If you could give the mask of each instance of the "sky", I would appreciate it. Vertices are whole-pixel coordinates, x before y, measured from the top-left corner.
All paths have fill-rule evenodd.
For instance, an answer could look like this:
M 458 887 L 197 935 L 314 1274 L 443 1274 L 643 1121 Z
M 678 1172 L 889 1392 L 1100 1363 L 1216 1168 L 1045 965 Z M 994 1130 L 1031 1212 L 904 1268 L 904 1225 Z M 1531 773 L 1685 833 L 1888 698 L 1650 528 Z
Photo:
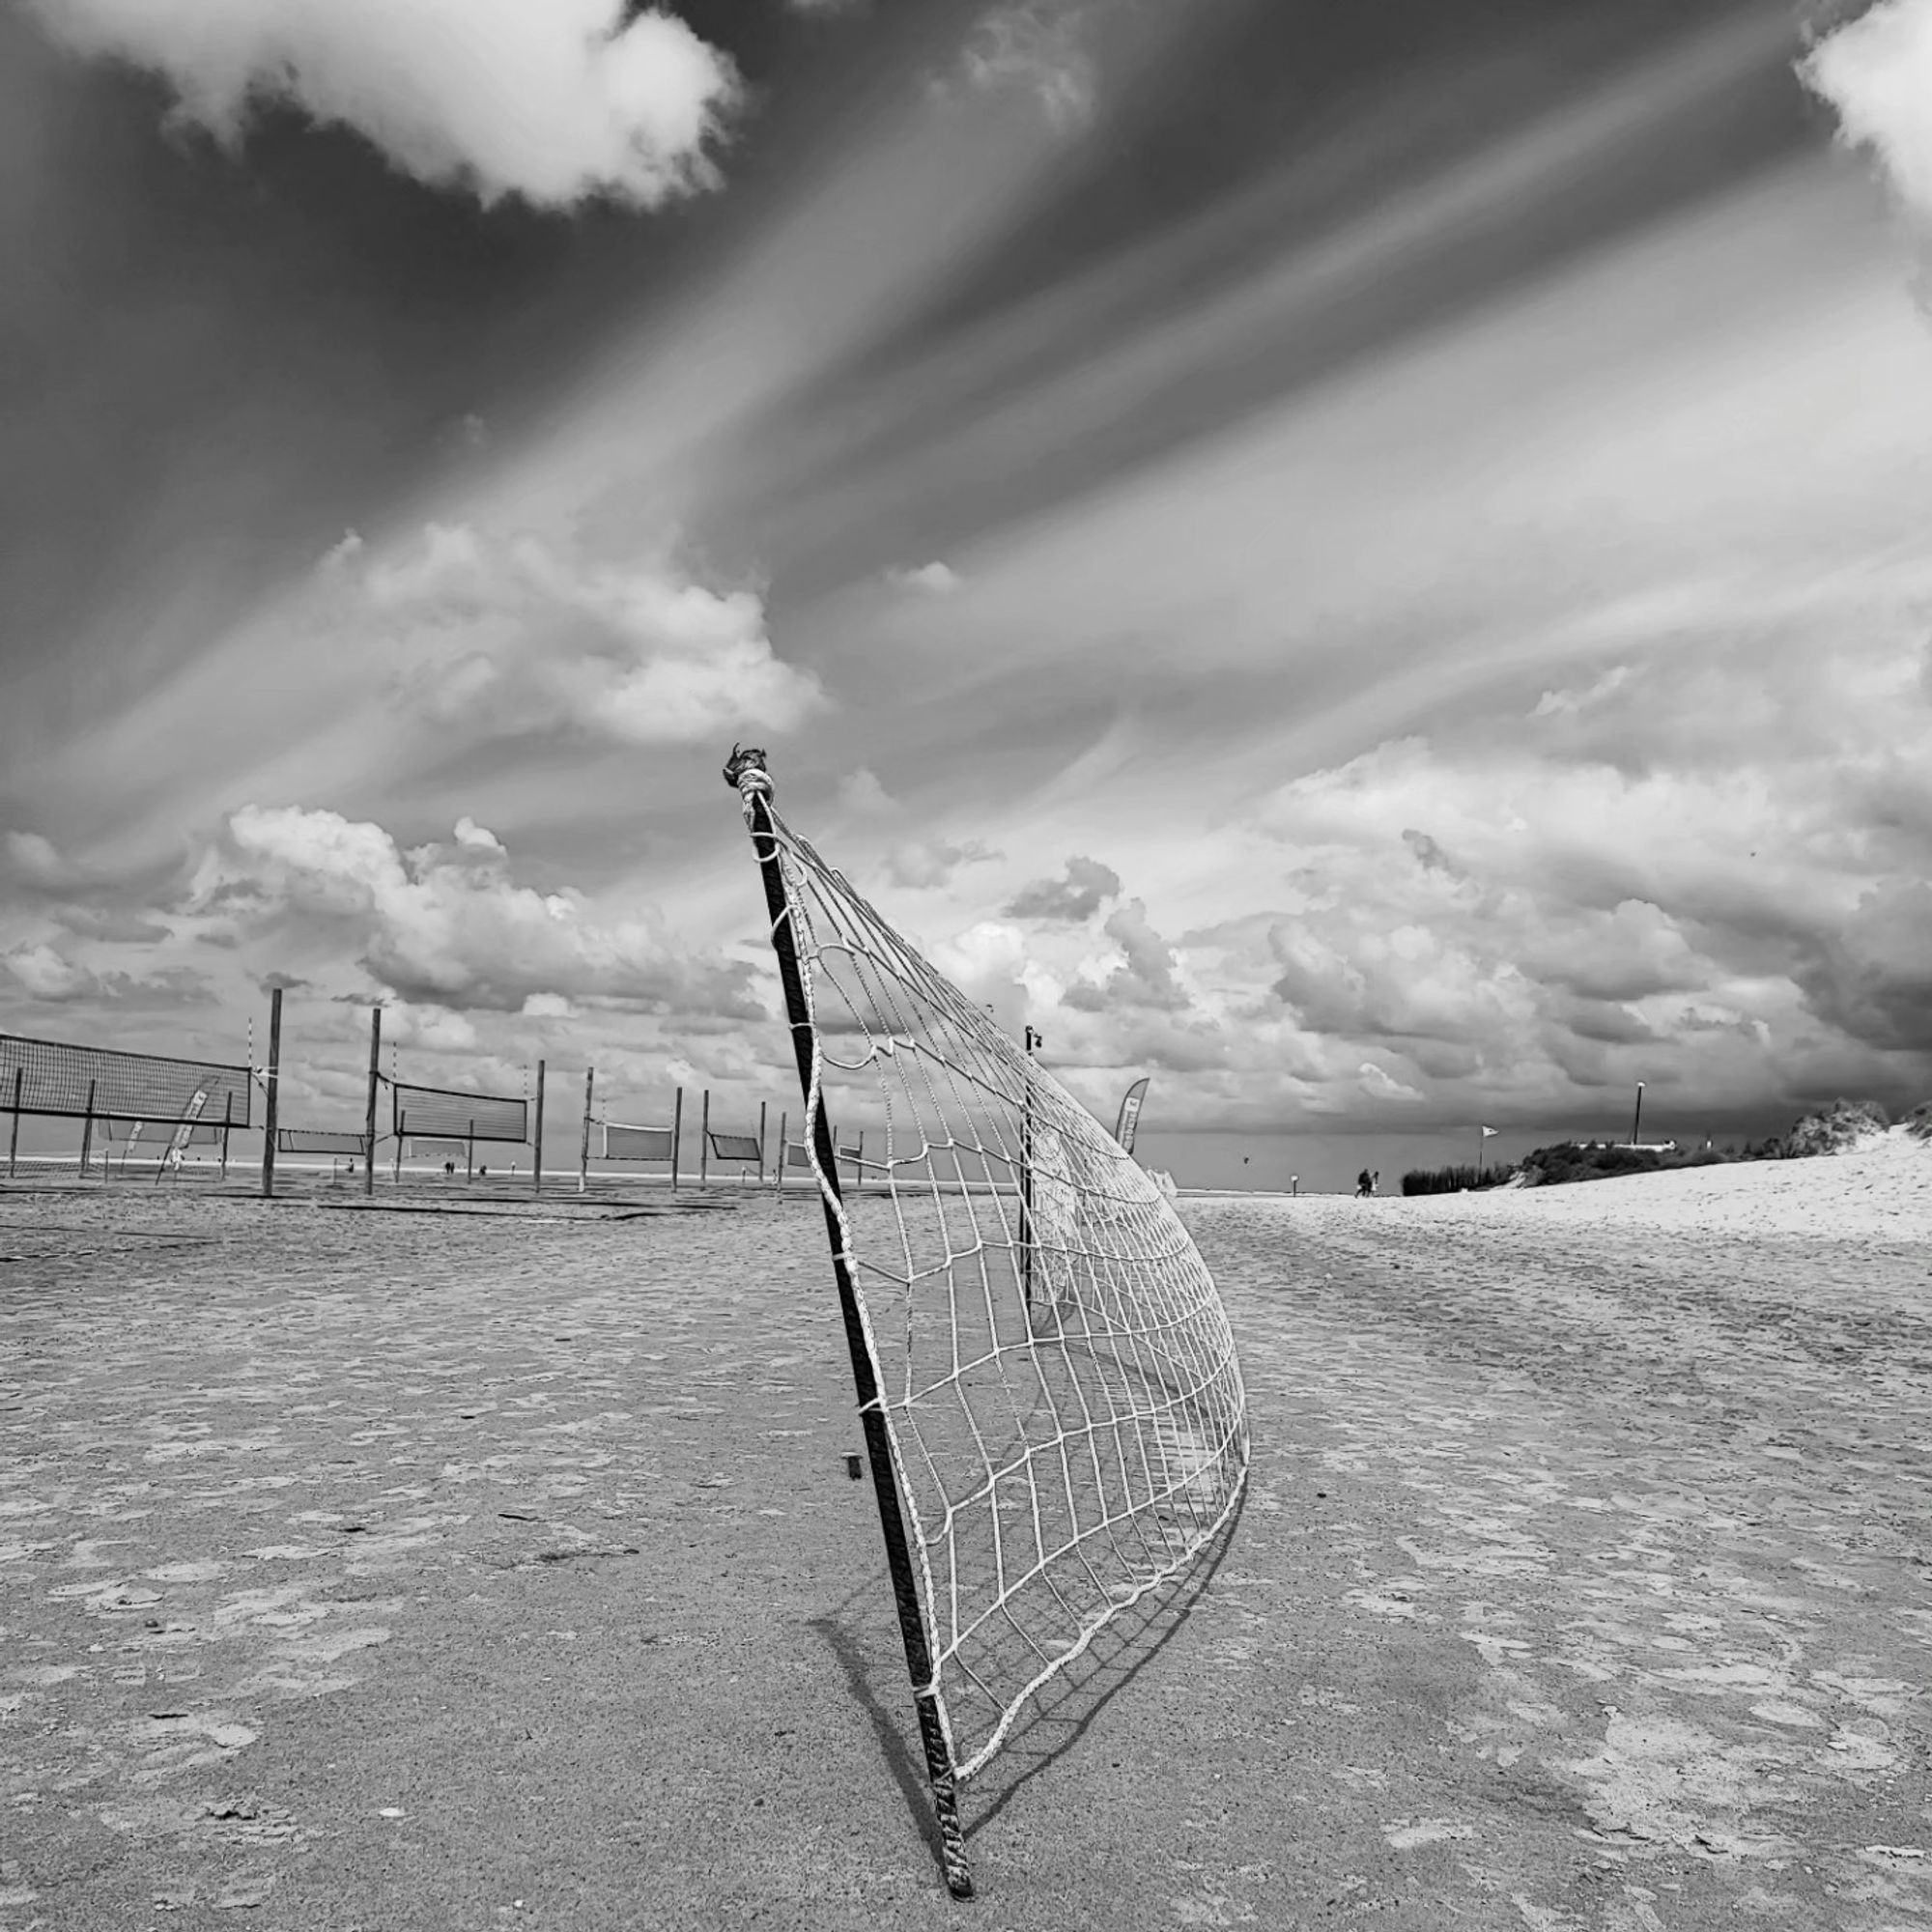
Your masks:
M 284 1121 L 356 1122 L 372 1004 L 405 1079 L 517 1094 L 541 1057 L 558 1093 L 592 1064 L 613 1118 L 658 1121 L 680 1084 L 730 1122 L 796 1101 L 753 865 L 720 766 L 737 740 L 766 746 L 784 816 L 975 1000 L 1045 1035 L 1045 1063 L 1106 1121 L 1131 1079 L 1150 1076 L 1141 1152 L 1186 1183 L 1330 1186 L 1417 1164 L 1624 1130 L 1641 1080 L 1645 1137 L 1754 1138 L 1842 1094 L 1902 1109 L 1932 1097 L 1932 6 L 1580 0 L 706 0 L 661 13 L 600 0 L 0 0 L 0 1030 L 240 1061 L 285 987 Z

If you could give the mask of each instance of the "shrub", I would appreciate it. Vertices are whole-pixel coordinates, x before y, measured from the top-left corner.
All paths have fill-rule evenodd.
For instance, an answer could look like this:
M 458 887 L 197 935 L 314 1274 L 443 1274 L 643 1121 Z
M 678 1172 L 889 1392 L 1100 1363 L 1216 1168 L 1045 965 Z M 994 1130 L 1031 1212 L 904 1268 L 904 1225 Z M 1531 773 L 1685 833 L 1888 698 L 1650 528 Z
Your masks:
M 1829 1107 L 1801 1120 L 1786 1138 L 1785 1151 L 1788 1157 L 1804 1157 L 1839 1152 L 1871 1133 L 1884 1131 L 1890 1123 L 1885 1110 L 1875 1102 L 1839 1099 Z
M 1932 1141 L 1932 1103 L 1925 1103 L 1917 1108 L 1901 1122 L 1913 1136 L 1922 1140 Z
M 1403 1175 L 1402 1191 L 1405 1196 L 1435 1194 L 1484 1189 L 1505 1184 L 1515 1179 L 1519 1168 L 1513 1163 L 1486 1164 L 1480 1171 L 1472 1165 L 1452 1166 L 1435 1170 L 1412 1170 Z
M 1666 1165 L 1687 1164 L 1680 1160 L 1667 1161 L 1663 1151 L 1595 1143 L 1561 1143 L 1535 1150 L 1521 1163 L 1525 1185 L 1560 1184 L 1635 1173 L 1655 1172 Z

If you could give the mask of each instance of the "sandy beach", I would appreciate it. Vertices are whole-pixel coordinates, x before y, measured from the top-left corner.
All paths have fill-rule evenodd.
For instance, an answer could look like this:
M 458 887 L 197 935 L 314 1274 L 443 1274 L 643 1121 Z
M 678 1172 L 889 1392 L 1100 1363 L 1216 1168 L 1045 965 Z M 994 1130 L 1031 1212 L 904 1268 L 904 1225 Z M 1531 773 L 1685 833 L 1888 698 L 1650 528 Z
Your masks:
M 255 1927 L 273 1932 L 452 1926 L 1526 1927 L 1637 1932 L 1757 1924 L 1901 1932 L 1932 1918 L 1932 1150 L 1891 1138 L 1853 1155 L 1474 1196 L 1183 1202 L 1239 1336 L 1256 1437 L 1252 1490 L 1229 1539 L 1192 1586 L 1115 1637 L 965 1797 L 980 1901 L 954 1905 L 939 1884 L 870 1499 L 842 1460 L 858 1443 L 819 1217 L 807 1201 L 750 1196 L 682 1214 L 565 1202 L 480 1214 L 378 1212 L 162 1190 L 0 1193 L 0 1928 Z

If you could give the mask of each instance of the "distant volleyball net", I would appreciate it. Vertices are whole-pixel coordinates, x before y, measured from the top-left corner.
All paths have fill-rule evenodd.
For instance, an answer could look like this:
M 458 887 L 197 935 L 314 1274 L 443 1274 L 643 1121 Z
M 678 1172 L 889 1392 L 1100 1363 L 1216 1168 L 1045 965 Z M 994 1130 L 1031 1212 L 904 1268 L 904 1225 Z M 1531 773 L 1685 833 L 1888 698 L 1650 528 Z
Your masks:
M 529 1106 L 526 1099 L 394 1083 L 392 1087 L 392 1131 L 397 1140 L 454 1142 L 464 1146 L 473 1142 L 523 1144 L 528 1139 Z

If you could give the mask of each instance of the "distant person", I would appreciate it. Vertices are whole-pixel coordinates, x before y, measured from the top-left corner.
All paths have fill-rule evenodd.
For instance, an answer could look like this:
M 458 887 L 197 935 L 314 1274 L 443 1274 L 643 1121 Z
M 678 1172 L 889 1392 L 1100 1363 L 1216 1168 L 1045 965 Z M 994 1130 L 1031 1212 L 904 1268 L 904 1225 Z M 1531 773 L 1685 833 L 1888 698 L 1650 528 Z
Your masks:
M 1370 1191 L 1372 1195 L 1378 1195 L 1379 1189 L 1379 1171 L 1376 1170 L 1372 1175 Z
M 1365 1169 L 1359 1172 L 1357 1179 L 1357 1198 L 1367 1198 L 1371 1193 L 1373 1182 L 1370 1171 Z
M 453 1178 L 454 1172 L 454 1166 L 453 1159 L 446 1159 L 444 1166 L 444 1170 L 446 1178 Z

